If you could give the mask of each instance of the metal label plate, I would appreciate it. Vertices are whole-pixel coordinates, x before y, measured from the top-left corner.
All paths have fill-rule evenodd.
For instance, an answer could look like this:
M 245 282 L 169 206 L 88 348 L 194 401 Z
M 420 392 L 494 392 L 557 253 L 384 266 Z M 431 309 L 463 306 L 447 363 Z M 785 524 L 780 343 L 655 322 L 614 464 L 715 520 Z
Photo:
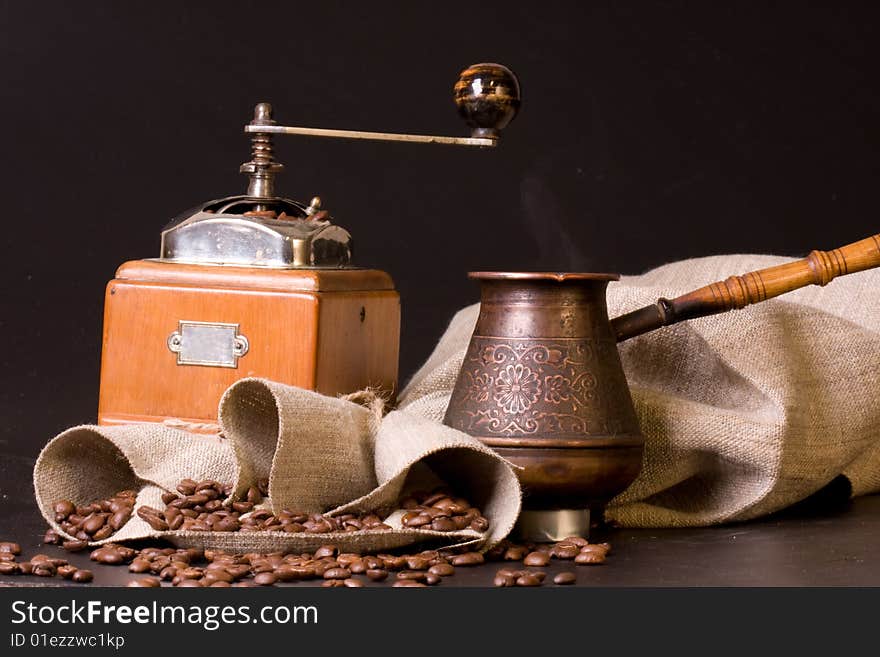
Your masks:
M 178 331 L 171 332 L 167 342 L 168 349 L 177 355 L 177 364 L 216 367 L 237 368 L 238 359 L 246 354 L 250 348 L 246 336 L 239 334 L 239 324 L 179 320 Z

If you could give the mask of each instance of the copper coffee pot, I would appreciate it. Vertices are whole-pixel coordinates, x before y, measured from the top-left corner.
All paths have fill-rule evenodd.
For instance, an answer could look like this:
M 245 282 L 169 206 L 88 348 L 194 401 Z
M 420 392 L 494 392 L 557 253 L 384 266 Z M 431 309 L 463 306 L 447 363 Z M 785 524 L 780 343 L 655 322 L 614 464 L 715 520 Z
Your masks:
M 829 252 L 813 251 L 807 258 L 717 282 L 671 300 L 665 299 L 610 321 L 605 296 L 607 284 L 620 278 L 615 274 L 576 273 L 472 272 L 468 276 L 481 282 L 481 303 L 479 316 L 443 422 L 475 437 L 518 466 L 525 497 L 518 531 L 529 540 L 556 540 L 572 534 L 586 534 L 590 526 L 590 510 L 600 523 L 606 502 L 629 486 L 640 472 L 644 441 L 615 343 L 676 322 L 738 309 L 811 284 L 825 285 L 835 277 L 880 266 L 880 234 Z

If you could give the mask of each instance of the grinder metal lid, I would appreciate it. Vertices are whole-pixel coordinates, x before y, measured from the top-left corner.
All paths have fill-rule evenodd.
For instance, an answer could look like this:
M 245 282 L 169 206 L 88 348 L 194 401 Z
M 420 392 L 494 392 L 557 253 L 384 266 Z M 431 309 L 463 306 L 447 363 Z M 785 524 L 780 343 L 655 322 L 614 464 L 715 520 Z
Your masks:
M 240 171 L 249 175 L 248 194 L 209 201 L 180 215 L 164 229 L 161 236 L 160 261 L 221 265 L 258 266 L 278 268 L 339 268 L 351 266 L 351 235 L 344 229 L 333 224 L 330 215 L 321 208 L 321 199 L 315 196 L 309 205 L 274 195 L 274 177 L 284 166 L 274 160 L 271 134 L 254 131 L 252 139 L 252 160 L 241 165 Z M 260 103 L 255 107 L 254 119 L 248 127 L 270 126 L 275 124 L 271 117 L 272 107 L 267 103 Z

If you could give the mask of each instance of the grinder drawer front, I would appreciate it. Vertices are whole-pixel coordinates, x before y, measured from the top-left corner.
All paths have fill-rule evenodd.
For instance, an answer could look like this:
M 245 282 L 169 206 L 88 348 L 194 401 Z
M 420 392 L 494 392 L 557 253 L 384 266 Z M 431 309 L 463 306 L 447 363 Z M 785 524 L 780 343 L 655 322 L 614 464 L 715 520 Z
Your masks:
M 261 376 L 307 388 L 314 388 L 317 333 L 318 301 L 315 295 L 299 293 L 269 293 L 244 290 L 220 290 L 182 286 L 169 286 L 116 280 L 109 283 L 106 296 L 99 410 L 99 423 L 160 420 L 170 417 L 187 420 L 216 421 L 217 405 L 222 394 L 235 380 L 250 376 Z

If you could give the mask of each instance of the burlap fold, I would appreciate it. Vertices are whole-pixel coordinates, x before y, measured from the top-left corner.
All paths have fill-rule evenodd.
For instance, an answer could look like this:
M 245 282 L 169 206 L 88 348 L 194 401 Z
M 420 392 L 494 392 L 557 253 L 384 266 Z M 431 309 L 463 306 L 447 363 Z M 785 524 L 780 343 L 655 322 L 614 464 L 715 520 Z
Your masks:
M 471 437 L 412 414 L 395 411 L 382 418 L 375 403 L 368 406 L 261 379 L 243 379 L 229 388 L 220 402 L 219 419 L 223 437 L 199 435 L 161 425 L 145 424 L 112 427 L 80 426 L 65 431 L 49 442 L 40 454 L 33 473 L 37 504 L 48 523 L 64 536 L 54 518 L 53 503 L 62 498 L 85 504 L 128 488 L 138 492 L 137 503 L 162 508 L 161 495 L 186 477 L 232 483 L 239 493 L 261 478 L 269 479 L 269 496 L 263 506 L 277 512 L 285 508 L 333 515 L 349 510 L 391 512 L 404 491 L 444 483 L 465 495 L 489 517 L 492 526 L 485 534 L 470 530 L 444 533 L 401 527 L 399 513 L 386 519 L 392 530 L 318 534 L 270 532 L 157 532 L 135 515 L 118 533 L 102 542 L 161 536 L 177 544 L 245 551 L 304 551 L 332 541 L 342 549 L 383 550 L 425 541 L 439 544 L 488 548 L 510 532 L 520 509 L 520 489 L 511 466 Z
M 880 491 L 880 398 L 876 393 L 880 377 L 880 271 L 872 270 L 838 278 L 826 287 L 812 286 L 736 312 L 698 319 L 635 338 L 620 345 L 620 353 L 646 441 L 642 473 L 628 490 L 611 502 L 608 517 L 626 526 L 694 526 L 751 519 L 783 508 L 815 492 L 841 473 L 852 481 L 854 495 Z M 672 297 L 726 277 L 791 261 L 782 257 L 738 255 L 695 259 L 673 263 L 639 276 L 626 277 L 608 287 L 608 307 L 612 317 L 654 302 L 659 297 Z M 402 391 L 400 409 L 441 422 L 478 314 L 477 305 L 459 311 L 428 360 Z

